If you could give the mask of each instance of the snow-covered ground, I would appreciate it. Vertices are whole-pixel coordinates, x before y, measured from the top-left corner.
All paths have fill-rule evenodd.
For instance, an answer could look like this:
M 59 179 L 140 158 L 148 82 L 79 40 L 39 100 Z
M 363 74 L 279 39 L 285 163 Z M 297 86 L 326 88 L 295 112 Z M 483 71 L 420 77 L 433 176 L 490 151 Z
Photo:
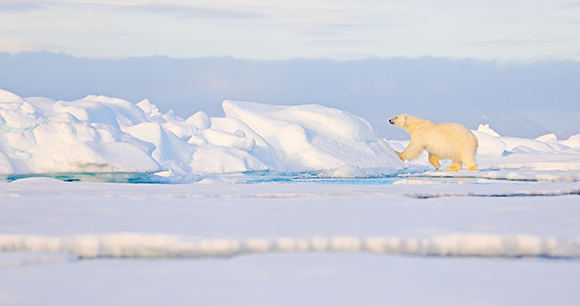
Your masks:
M 1 184 L 0 245 L 0 301 L 7 305 L 122 305 L 129 304 L 218 305 L 222 304 L 255 305 L 385 304 L 430 305 L 468 304 L 483 305 L 575 305 L 579 297 L 580 271 L 580 188 L 579 182 L 531 182 L 509 183 L 493 180 L 432 180 L 411 177 L 397 180 L 394 184 L 374 185 L 323 183 L 224 183 L 208 179 L 192 184 L 126 184 L 67 182 L 46 178 L 29 178 Z
M 366 120 L 343 111 L 312 105 L 285 107 L 233 101 L 224 102 L 225 118 L 210 118 L 199 112 L 184 121 L 170 112 L 162 115 L 147 100 L 136 104 L 117 99 L 93 96 L 70 102 L 22 97 L 0 90 L 0 192 L 0 305 L 226 305 L 547 305 L 576 305 L 580 294 L 580 134 L 561 141 L 549 134 L 536 139 L 502 137 L 483 124 L 476 132 L 480 143 L 477 159 L 480 171 L 447 172 L 434 170 L 423 155 L 418 161 L 403 164 L 392 151 L 403 149 L 407 142 L 378 139 Z M 144 184 L 104 182 L 150 182 Z

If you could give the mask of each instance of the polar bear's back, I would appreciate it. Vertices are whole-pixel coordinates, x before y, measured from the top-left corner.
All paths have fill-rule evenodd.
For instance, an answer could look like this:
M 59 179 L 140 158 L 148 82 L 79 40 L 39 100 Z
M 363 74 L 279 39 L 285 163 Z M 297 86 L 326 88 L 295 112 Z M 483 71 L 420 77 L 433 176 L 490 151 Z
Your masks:
M 461 156 L 457 156 L 458 154 L 465 153 L 475 154 L 478 146 L 477 138 L 475 136 L 467 127 L 457 123 L 441 123 L 437 124 L 433 124 L 428 128 L 418 130 L 411 136 L 417 136 L 412 138 L 425 144 L 424 149 L 433 153 L 444 159 L 461 159 Z

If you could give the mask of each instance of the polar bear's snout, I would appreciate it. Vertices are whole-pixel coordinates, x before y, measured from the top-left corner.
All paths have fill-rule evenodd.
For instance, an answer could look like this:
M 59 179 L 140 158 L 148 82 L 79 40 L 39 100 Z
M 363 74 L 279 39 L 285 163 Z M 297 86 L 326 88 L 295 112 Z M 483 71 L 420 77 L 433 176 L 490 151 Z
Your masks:
M 400 114 L 400 115 L 394 117 L 389 120 L 389 123 L 398 127 L 404 128 L 403 127 L 403 126 L 405 123 L 408 116 L 409 115 L 404 114 Z

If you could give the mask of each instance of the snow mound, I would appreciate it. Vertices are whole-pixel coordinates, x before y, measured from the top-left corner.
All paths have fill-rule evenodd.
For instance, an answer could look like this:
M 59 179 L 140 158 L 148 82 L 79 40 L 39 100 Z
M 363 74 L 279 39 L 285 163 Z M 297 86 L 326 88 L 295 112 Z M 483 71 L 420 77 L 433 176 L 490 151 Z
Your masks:
M 15 235 L 0 235 L 0 251 L 39 252 L 52 252 L 70 254 L 83 258 L 113 257 L 118 258 L 161 258 L 184 257 L 189 258 L 224 257 L 252 253 L 293 252 L 365 252 L 427 256 L 470 256 L 493 257 L 521 257 L 580 258 L 580 238 L 568 239 L 558 239 L 551 237 L 540 237 L 529 235 L 454 234 L 421 238 L 387 237 L 374 237 L 362 238 L 354 236 L 314 237 L 309 238 L 293 237 L 281 237 L 272 239 L 260 238 L 240 239 L 196 239 L 188 237 L 154 234 L 122 233 L 118 234 L 92 235 L 82 235 L 67 237 L 58 237 Z
M 236 101 L 223 101 L 223 108 L 227 118 L 234 118 L 247 124 L 249 128 L 261 136 L 260 140 L 264 140 L 270 144 L 269 148 L 278 160 L 282 161 L 291 172 L 302 172 L 306 171 L 340 169 L 341 176 L 351 173 L 355 175 L 390 173 L 403 169 L 404 165 L 387 143 L 376 136 L 371 126 L 366 120 L 344 111 L 328 108 L 318 105 L 278 106 Z M 348 167 L 349 171 L 342 171 Z
M 245 102 L 224 101 L 225 118 L 211 118 L 201 111 L 184 120 L 174 115 L 173 111 L 162 114 L 155 105 L 146 100 L 134 104 L 121 99 L 91 95 L 77 101 L 56 101 L 45 98 L 24 98 L 0 89 L 0 176 L 55 173 L 98 173 L 107 172 L 152 173 L 158 172 L 171 175 L 212 174 L 261 171 L 288 172 L 322 172 L 330 176 L 352 176 L 389 175 L 404 169 L 404 165 L 385 141 L 378 139 L 369 123 L 363 119 L 343 111 L 316 105 L 284 107 Z

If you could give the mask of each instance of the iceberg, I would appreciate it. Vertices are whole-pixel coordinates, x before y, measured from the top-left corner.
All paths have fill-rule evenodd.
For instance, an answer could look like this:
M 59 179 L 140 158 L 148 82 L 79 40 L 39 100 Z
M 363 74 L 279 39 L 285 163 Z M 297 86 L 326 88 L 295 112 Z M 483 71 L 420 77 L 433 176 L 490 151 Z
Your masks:
M 180 176 L 262 171 L 281 173 L 313 173 L 318 175 L 347 177 L 392 175 L 406 168 L 386 141 L 378 138 L 367 121 L 347 112 L 318 105 L 276 106 L 249 102 L 223 101 L 224 118 L 212 118 L 200 111 L 184 120 L 170 111 L 162 115 L 155 105 L 146 100 L 135 104 L 121 99 L 92 95 L 73 101 L 56 101 L 41 97 L 23 98 L 13 93 L 0 89 L 0 176 L 60 173 L 161 173 Z

